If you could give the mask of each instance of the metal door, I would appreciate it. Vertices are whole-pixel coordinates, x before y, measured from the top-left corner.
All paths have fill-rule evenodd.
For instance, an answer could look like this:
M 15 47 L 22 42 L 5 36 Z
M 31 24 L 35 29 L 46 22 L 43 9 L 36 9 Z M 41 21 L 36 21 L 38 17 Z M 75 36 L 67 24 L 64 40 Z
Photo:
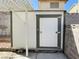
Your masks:
M 56 15 L 57 16 L 53 16 L 49 15 L 51 16 L 41 16 L 37 18 L 37 25 L 38 23 L 37 28 L 37 34 L 38 38 L 37 39 L 37 43 L 38 47 L 44 47 L 42 48 L 46 47 L 44 48 L 56 47 L 57 48 L 61 46 L 61 17 L 60 17 Z

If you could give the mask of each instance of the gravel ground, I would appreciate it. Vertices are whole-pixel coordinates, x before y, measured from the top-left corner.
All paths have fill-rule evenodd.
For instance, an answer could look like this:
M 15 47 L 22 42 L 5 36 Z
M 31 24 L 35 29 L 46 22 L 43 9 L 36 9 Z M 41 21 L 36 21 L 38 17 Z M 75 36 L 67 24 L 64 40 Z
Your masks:
M 0 59 L 30 59 L 27 57 L 25 57 L 21 55 L 11 52 L 7 52 L 3 51 L 5 52 L 0 52 Z

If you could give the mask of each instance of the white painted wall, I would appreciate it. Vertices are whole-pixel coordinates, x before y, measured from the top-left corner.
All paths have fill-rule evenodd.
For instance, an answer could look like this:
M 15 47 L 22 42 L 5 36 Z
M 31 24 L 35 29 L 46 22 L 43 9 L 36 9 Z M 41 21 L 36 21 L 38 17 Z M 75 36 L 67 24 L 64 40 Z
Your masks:
M 12 23 L 13 27 L 13 48 L 17 49 L 18 48 L 26 48 L 26 38 L 27 40 L 26 33 L 26 12 L 13 12 L 12 14 L 13 18 L 12 16 L 12 21 L 13 25 Z
M 50 8 L 50 5 L 51 1 L 47 2 L 39 2 L 39 10 L 64 10 L 64 6 L 65 2 L 59 2 L 59 8 Z
M 36 48 L 36 14 L 33 12 L 28 12 L 28 22 L 27 20 L 28 26 L 28 48 Z
M 28 24 L 28 34 L 29 32 L 28 37 L 28 47 L 29 49 L 34 48 L 36 48 L 36 14 L 61 14 L 63 15 L 62 18 L 62 25 L 61 23 L 62 27 L 61 31 L 62 31 L 61 37 L 62 39 L 61 38 L 62 42 L 61 44 L 63 45 L 63 21 L 64 17 L 63 19 L 64 16 L 63 12 L 58 12 L 54 11 L 52 12 L 36 12 L 36 13 L 35 15 L 34 12 L 28 12 L 28 22 L 27 20 Z M 62 47 L 61 46 L 61 48 L 62 48 Z

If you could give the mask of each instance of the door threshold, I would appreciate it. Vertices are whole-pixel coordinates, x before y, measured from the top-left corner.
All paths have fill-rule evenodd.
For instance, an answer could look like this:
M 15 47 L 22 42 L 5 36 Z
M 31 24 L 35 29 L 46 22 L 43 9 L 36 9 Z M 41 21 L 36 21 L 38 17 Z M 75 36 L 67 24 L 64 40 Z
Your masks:
M 49 48 L 32 48 L 34 49 L 29 49 L 30 52 L 41 52 L 52 53 L 59 52 L 63 52 L 63 50 L 61 49 Z

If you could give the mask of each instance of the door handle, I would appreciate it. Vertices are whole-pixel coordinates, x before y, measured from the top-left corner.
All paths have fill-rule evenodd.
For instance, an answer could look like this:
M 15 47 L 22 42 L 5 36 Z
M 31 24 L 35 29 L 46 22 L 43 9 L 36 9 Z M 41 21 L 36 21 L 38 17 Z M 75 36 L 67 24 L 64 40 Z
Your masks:
M 57 32 L 55 33 L 60 34 L 62 32 Z

